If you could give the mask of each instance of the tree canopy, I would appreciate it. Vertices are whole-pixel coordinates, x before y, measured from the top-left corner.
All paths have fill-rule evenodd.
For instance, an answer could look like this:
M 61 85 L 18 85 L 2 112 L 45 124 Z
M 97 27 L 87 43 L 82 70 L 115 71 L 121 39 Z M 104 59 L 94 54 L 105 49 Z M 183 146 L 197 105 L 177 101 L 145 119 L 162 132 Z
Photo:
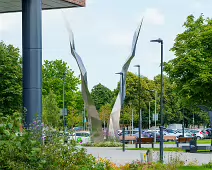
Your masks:
M 4 114 L 11 114 L 14 112 L 19 111 L 20 113 L 22 106 L 22 73 L 21 58 L 19 53 L 19 49 L 14 47 L 13 45 L 6 45 L 5 43 L 1 42 L 0 43 L 0 111 Z
M 67 63 L 60 60 L 51 61 L 45 60 L 43 66 L 43 94 L 44 96 L 48 94 L 51 90 L 57 97 L 57 103 L 59 108 L 63 108 L 63 88 L 64 86 L 65 100 L 65 107 L 72 106 L 73 106 L 78 109 L 82 110 L 83 108 L 83 102 L 81 94 L 80 95 L 78 87 L 80 83 L 80 79 L 74 76 L 74 72 L 67 65 Z
M 93 100 L 97 110 L 99 111 L 101 107 L 102 106 L 108 104 L 106 103 L 111 103 L 112 97 L 113 99 L 113 95 L 112 91 L 103 85 L 99 83 L 99 84 L 93 87 L 91 91 L 91 96 Z
M 171 50 L 175 54 L 176 58 L 165 63 L 165 70 L 172 82 L 174 82 L 177 86 L 177 90 L 180 95 L 184 98 L 184 102 L 188 105 L 196 105 L 203 104 L 211 107 L 212 101 L 212 91 L 210 90 L 212 82 L 212 40 L 211 42 L 212 36 L 212 20 L 208 18 L 204 19 L 203 15 L 201 15 L 196 20 L 193 15 L 189 15 L 187 19 L 183 26 L 184 26 L 185 30 L 184 32 L 176 36 L 175 42 Z
M 61 112 L 57 104 L 56 96 L 57 97 L 51 90 L 49 93 L 49 94 L 43 97 L 43 121 L 45 125 L 52 127 L 59 127 L 62 123 L 61 119 L 60 121 Z

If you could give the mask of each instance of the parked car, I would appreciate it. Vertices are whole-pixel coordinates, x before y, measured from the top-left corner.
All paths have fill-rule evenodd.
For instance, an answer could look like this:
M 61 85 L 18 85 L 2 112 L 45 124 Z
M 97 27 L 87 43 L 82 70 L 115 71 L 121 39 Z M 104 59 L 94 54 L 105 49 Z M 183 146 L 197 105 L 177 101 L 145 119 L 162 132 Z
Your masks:
M 203 139 L 205 137 L 203 131 L 201 130 L 190 130 L 190 132 L 191 132 L 193 137 L 196 136 L 197 140 Z
M 125 136 L 131 136 L 132 134 L 132 136 L 136 134 L 137 133 L 139 132 L 136 130 L 131 131 L 133 130 L 125 130 Z M 117 133 L 119 134 L 117 135 L 122 136 L 123 132 L 122 134 L 122 130 Z
M 208 128 L 203 131 L 204 135 L 204 138 L 209 139 L 211 139 L 212 137 L 212 128 Z

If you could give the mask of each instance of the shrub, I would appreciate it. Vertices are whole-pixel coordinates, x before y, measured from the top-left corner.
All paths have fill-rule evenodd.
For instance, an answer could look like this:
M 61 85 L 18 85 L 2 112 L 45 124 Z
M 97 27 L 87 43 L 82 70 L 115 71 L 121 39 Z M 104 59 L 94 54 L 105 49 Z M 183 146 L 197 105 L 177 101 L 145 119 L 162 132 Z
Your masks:
M 119 142 L 111 141 L 106 141 L 106 142 L 92 143 L 81 144 L 83 145 L 81 146 L 94 147 L 120 147 L 123 145 Z
M 13 119 L 14 117 L 7 116 L 9 117 L 0 117 L 0 153 L 0 169 L 26 169 L 34 170 L 38 169 L 40 170 L 45 169 L 49 170 L 54 169 L 65 169 L 86 170 L 99 169 L 100 164 L 97 163 L 95 157 L 86 153 L 86 150 L 83 148 L 77 148 L 75 141 L 68 144 L 64 144 L 64 142 L 61 142 L 61 137 L 56 133 L 52 133 L 51 137 L 48 141 L 46 145 L 43 145 L 41 136 L 42 136 L 41 130 L 42 126 L 41 122 L 38 120 L 34 121 L 28 130 L 24 130 L 22 136 L 16 135 L 19 128 L 15 127 L 15 121 L 21 121 L 21 119 Z M 17 116 L 16 114 L 12 116 Z
M 211 161 L 207 164 L 203 164 L 203 167 L 206 168 L 211 168 L 212 170 L 212 161 Z

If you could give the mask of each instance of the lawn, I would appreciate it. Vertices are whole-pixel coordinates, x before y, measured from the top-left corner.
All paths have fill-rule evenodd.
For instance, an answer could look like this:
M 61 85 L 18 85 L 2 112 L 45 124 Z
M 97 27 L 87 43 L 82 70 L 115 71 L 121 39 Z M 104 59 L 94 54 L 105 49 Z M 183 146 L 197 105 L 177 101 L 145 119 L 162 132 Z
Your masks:
M 180 148 L 164 148 L 163 150 L 167 152 L 185 152 L 185 150 L 183 150 Z M 158 151 L 161 149 L 159 148 L 126 148 L 126 150 L 143 150 L 148 151 L 146 150 L 152 149 L 154 151 Z M 208 150 L 198 150 L 197 153 L 200 153 L 205 152 L 212 153 Z
M 211 144 L 211 140 L 210 139 L 207 139 L 203 140 L 197 140 L 197 144 Z M 176 142 L 164 142 L 164 144 L 176 144 Z M 159 142 L 156 143 L 159 144 Z
M 185 151 L 180 148 L 164 148 L 164 151 L 175 152 L 183 152 Z M 126 150 L 145 150 L 152 149 L 154 151 L 158 151 L 161 149 L 159 148 L 126 148 Z
M 211 170 L 211 168 L 205 168 L 201 166 L 182 166 L 184 167 L 179 167 L 178 170 Z

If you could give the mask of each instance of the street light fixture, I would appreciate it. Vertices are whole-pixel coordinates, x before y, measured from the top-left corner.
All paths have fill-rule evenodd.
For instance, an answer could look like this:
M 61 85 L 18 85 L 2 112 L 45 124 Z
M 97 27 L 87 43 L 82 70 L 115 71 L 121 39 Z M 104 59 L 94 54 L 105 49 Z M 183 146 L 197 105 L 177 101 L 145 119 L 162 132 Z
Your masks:
M 163 40 L 159 38 L 159 39 L 149 41 L 152 42 L 156 42 L 161 44 L 161 92 L 160 107 L 161 120 L 160 133 L 160 161 L 163 162 L 163 129 L 164 123 L 163 116 L 164 112 L 163 114 L 164 110 L 164 86 L 163 71 Z
M 120 73 L 116 73 L 114 74 L 119 74 L 121 77 L 121 84 L 120 85 L 122 90 L 121 95 L 121 104 L 122 116 L 124 113 L 124 83 L 123 72 L 118 72 Z M 122 135 L 123 149 L 122 147 L 124 153 L 125 149 L 125 129 L 123 125 L 122 130 Z M 124 123 L 123 124 L 124 126 Z
M 136 65 L 133 67 L 137 67 L 138 69 L 138 78 L 139 76 L 138 83 L 138 88 L 139 102 L 139 138 L 141 138 L 142 128 L 142 120 L 141 105 L 141 94 L 140 96 L 141 92 L 141 88 L 140 75 L 140 65 Z M 141 143 L 139 143 L 139 148 L 141 148 Z

